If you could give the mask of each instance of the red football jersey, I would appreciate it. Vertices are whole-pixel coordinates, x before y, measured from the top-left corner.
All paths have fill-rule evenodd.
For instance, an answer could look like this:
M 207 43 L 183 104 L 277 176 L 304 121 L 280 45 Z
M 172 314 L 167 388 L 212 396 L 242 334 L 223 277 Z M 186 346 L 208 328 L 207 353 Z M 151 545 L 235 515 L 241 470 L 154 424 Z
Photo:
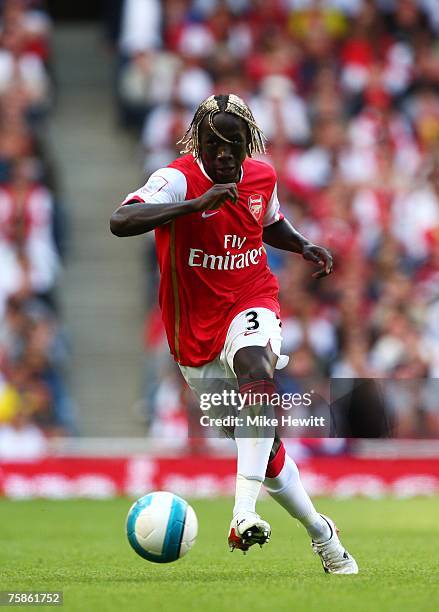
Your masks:
M 187 214 L 155 229 L 157 253 L 161 276 L 159 300 L 170 349 L 176 361 L 185 366 L 199 366 L 214 360 L 222 350 L 230 323 L 239 312 L 252 307 L 266 307 L 279 314 L 278 289 L 277 279 L 270 271 L 262 241 L 263 228 L 283 218 L 279 210 L 275 170 L 266 163 L 247 158 L 242 165 L 241 179 L 237 184 L 239 198 L 237 202 L 226 201 L 220 209 Z M 155 172 L 141 189 L 128 195 L 124 202 L 140 201 L 149 204 L 190 200 L 200 196 L 213 186 L 213 182 L 205 172 L 200 162 L 190 154 L 177 159 L 168 166 Z

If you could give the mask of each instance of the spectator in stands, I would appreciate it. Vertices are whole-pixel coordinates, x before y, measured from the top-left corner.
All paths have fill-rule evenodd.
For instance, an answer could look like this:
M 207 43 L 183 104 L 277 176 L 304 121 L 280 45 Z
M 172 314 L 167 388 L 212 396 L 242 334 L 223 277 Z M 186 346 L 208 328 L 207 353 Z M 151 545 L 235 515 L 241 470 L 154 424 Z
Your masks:
M 49 307 L 37 299 L 27 300 L 15 297 L 8 302 L 4 323 L 0 327 L 0 370 L 3 374 L 5 387 L 26 400 L 26 409 L 32 414 L 34 421 L 49 433 L 62 432 L 75 433 L 74 416 L 74 406 L 66 387 L 63 374 L 68 357 L 68 350 L 56 320 Z
M 191 119 L 192 114 L 185 105 L 180 102 L 178 98 L 173 98 L 169 104 L 157 106 L 148 116 L 145 122 L 142 133 L 142 143 L 145 153 L 145 173 L 150 174 L 160 167 L 166 166 L 178 155 L 181 148 L 177 145 L 181 132 Z
M 20 408 L 14 415 L 10 422 L 6 425 L 0 426 L 0 461 L 31 461 L 41 459 L 47 452 L 47 442 L 44 435 L 39 428 L 33 423 L 29 414 L 26 409 Z
M 416 186 L 416 182 L 413 189 L 403 194 L 395 200 L 392 210 L 394 234 L 403 246 L 406 254 L 415 263 L 419 263 L 427 258 L 431 247 L 429 236 L 435 227 L 439 226 L 439 148 L 434 153 L 426 159 L 421 174 L 421 179 Z
M 52 226 L 53 204 L 50 192 L 38 182 L 38 161 L 31 158 L 17 158 L 13 164 L 9 181 L 0 186 L 0 218 L 1 222 L 0 237 L 3 253 L 3 258 L 8 259 L 15 268 L 14 293 L 19 293 L 26 297 L 36 294 L 45 296 L 53 289 L 59 266 L 58 257 L 53 239 Z
M 256 120 L 263 130 L 268 140 L 277 145 L 294 145 L 306 143 L 310 137 L 310 128 L 308 114 L 303 100 L 294 91 L 293 81 L 286 76 L 278 74 L 273 74 L 262 79 L 257 93 L 251 105 Z
M 24 97 L 26 112 L 41 115 L 47 109 L 50 99 L 50 83 L 43 60 L 40 55 L 27 46 L 26 30 L 21 22 L 10 24 L 6 23 L 0 37 L 0 96 L 6 94 L 11 90 L 18 88 Z
M 119 83 L 119 92 L 127 117 L 137 124 L 141 124 L 148 112 L 157 105 L 164 105 L 170 102 L 175 88 L 176 76 L 182 61 L 176 55 L 165 52 L 149 50 L 136 53 L 132 56 L 130 61 L 123 64 L 120 70 Z
M 160 47 L 161 43 L 161 3 L 157 0 L 124 0 L 122 10 L 120 34 L 119 44 L 120 52 L 127 57 L 131 57 L 135 54 Z

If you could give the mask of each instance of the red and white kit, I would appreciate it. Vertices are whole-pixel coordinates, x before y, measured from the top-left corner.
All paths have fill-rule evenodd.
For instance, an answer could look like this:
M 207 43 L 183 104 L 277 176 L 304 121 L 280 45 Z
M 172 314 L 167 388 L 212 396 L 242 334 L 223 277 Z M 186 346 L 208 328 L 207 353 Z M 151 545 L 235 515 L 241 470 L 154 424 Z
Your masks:
M 277 196 L 276 174 L 273 168 L 266 163 L 247 158 L 242 165 L 241 178 L 237 185 L 239 198 L 236 202 L 227 201 L 218 209 L 184 215 L 155 229 L 157 251 L 161 277 L 159 299 L 164 323 L 171 352 L 180 366 L 198 367 L 211 362 L 221 355 L 227 343 L 234 346 L 265 345 L 271 340 L 273 350 L 280 355 L 280 337 L 278 287 L 277 280 L 268 267 L 266 254 L 262 241 L 263 228 L 282 219 Z M 200 161 L 188 154 L 171 163 L 168 167 L 156 171 L 142 188 L 128 195 L 123 204 L 137 201 L 151 204 L 180 202 L 197 198 L 211 188 L 213 183 L 204 170 Z M 237 348 L 224 357 L 230 365 L 230 355 Z M 247 314 L 253 310 L 255 315 Z
M 262 239 L 264 228 L 282 219 L 277 196 L 275 171 L 266 163 L 247 158 L 242 165 L 241 177 L 237 185 L 238 201 L 226 201 L 219 209 L 190 213 L 174 219 L 156 229 L 156 244 L 161 276 L 159 299 L 170 348 L 188 384 L 196 394 L 222 392 L 224 378 L 234 379 L 233 361 L 236 351 L 246 346 L 266 346 L 269 342 L 273 351 L 279 357 L 276 368 L 286 366 L 288 358 L 281 355 L 281 336 L 277 281 L 268 266 Z M 240 548 L 245 551 L 255 543 L 265 544 L 270 539 L 271 527 L 256 512 L 256 502 L 264 477 L 268 493 L 305 526 L 326 572 L 352 574 L 358 573 L 357 565 L 340 543 L 334 523 L 316 511 L 301 482 L 296 464 L 287 456 L 282 442 L 270 462 L 269 458 L 273 445 L 273 436 L 235 436 L 238 452 L 235 502 L 228 540 L 231 549 Z M 183 202 L 199 197 L 211 188 L 213 183 L 204 170 L 200 161 L 190 154 L 180 158 L 152 175 L 144 187 L 128 195 L 123 204 L 142 202 L 148 205 Z M 272 381 L 254 381 L 256 385 L 263 382 L 273 386 Z

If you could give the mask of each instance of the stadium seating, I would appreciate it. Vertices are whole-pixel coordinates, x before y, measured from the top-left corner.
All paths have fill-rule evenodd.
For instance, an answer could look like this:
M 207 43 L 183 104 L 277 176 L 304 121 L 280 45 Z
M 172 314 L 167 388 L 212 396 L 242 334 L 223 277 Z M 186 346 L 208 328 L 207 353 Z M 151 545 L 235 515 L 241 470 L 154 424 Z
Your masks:
M 50 144 L 45 136 L 54 101 L 56 87 L 52 75 L 52 59 L 50 50 L 51 20 L 38 2 L 7 1 L 2 3 L 0 27 L 0 361 L 0 423 L 3 459 L 12 445 L 16 453 L 31 457 L 44 446 L 44 435 L 73 433 L 75 428 L 72 421 L 71 400 L 62 373 L 68 357 L 67 345 L 61 330 L 57 296 L 57 286 L 64 250 L 65 224 L 59 222 L 62 212 L 62 201 L 57 189 L 56 170 L 50 161 Z

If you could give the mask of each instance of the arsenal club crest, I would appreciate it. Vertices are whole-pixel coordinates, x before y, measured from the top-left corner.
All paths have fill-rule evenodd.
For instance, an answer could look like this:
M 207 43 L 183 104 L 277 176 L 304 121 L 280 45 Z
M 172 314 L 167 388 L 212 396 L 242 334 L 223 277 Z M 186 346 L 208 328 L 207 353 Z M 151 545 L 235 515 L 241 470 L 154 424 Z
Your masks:
M 249 209 L 253 216 L 259 223 L 260 218 L 261 219 L 263 207 L 263 196 L 259 194 L 254 194 L 256 195 L 251 195 L 248 199 L 248 203 Z

